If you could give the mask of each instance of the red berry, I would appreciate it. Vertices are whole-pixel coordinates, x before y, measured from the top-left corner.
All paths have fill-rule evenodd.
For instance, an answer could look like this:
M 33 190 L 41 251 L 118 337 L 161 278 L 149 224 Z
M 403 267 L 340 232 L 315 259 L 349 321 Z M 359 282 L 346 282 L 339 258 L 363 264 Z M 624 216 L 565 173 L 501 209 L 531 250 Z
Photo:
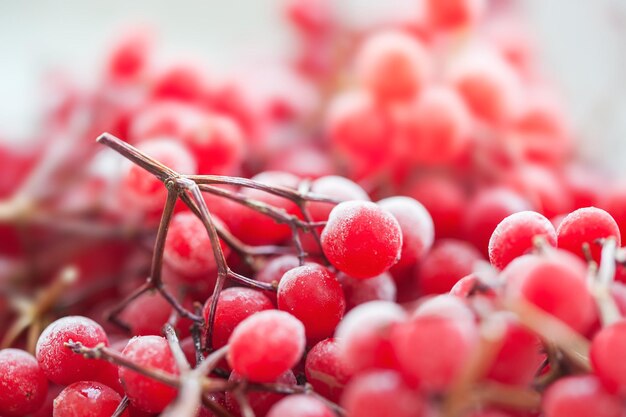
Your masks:
M 126 393 L 134 407 L 150 413 L 160 413 L 173 401 L 178 391 L 174 388 L 124 367 L 119 367 L 119 376 Z M 121 353 L 127 359 L 140 366 L 155 368 L 173 375 L 179 374 L 173 355 L 165 338 L 158 336 L 141 336 L 132 338 Z
M 126 306 L 119 317 L 123 322 L 129 326 L 133 335 L 160 335 L 163 327 L 170 317 L 172 310 L 172 306 L 164 299 L 160 293 L 145 293 Z
M 366 302 L 379 300 L 384 301 L 396 301 L 396 285 L 392 277 L 389 273 L 384 273 L 375 277 L 365 280 L 352 278 L 340 272 L 337 276 L 343 290 L 346 304 L 346 310 L 350 310 L 356 306 Z
M 324 404 L 321 400 L 304 394 L 300 394 L 296 395 L 290 395 L 274 404 L 267 415 L 267 417 L 334 417 L 335 415 L 330 408 Z
M 375 94 L 377 98 L 383 102 L 402 101 L 410 100 L 420 92 L 430 75 L 430 57 L 420 41 L 400 31 L 384 31 L 375 34 L 368 38 L 357 53 L 356 62 L 356 76 L 358 80 Z
M 146 31 L 138 31 L 134 31 L 126 34 L 124 38 L 116 45 L 110 53 L 107 64 L 107 75 L 113 79 L 126 80 L 132 79 L 138 76 L 141 72 L 145 70 L 148 63 L 149 55 L 152 44 L 152 40 L 150 34 Z
M 560 417 L 564 416 L 573 417 L 619 417 L 623 415 L 623 408 L 621 400 L 605 391 L 596 377 L 592 375 L 581 375 L 579 376 L 567 376 L 558 380 L 547 389 L 542 401 L 542 407 L 545 417 Z
M 317 194 L 346 201 L 354 200 L 371 201 L 366 191 L 356 183 L 344 177 L 333 175 L 329 175 L 317 179 L 311 183 L 310 191 Z M 307 207 L 313 221 L 326 221 L 335 205 L 332 204 L 317 202 L 308 202 Z
M 600 330 L 593 339 L 590 354 L 590 358 L 595 372 L 606 388 L 611 392 L 622 394 L 626 392 L 626 368 L 621 360 L 618 359 L 626 347 L 626 321 L 620 321 Z
M 313 346 L 307 355 L 305 365 L 305 372 L 307 380 L 313 387 L 316 392 L 332 401 L 337 402 L 340 398 L 345 385 L 349 380 L 352 374 L 342 359 L 339 345 L 335 339 L 330 338 L 322 341 Z
M 583 259 L 586 259 L 583 249 L 584 243 L 588 244 L 591 251 L 592 258 L 598 263 L 600 262 L 602 248 L 600 244 L 597 240 L 610 237 L 615 237 L 618 248 L 621 244 L 621 237 L 619 227 L 611 215 L 605 211 L 601 209 L 593 207 L 586 207 L 574 211 L 566 216 L 559 225 L 557 232 L 557 243 L 559 248 L 567 250 L 579 256 Z
M 308 264 L 287 271 L 280 281 L 277 296 L 279 309 L 290 313 L 300 320 L 304 325 L 308 342 L 313 343 L 331 336 L 337 325 L 343 316 L 345 309 L 345 301 L 341 286 L 335 275 L 325 268 L 316 264 Z
M 438 28 L 445 29 L 456 29 L 473 24 L 482 14 L 486 7 L 486 2 L 483 0 L 429 0 L 425 2 L 427 16 L 432 25 Z
M 418 393 L 410 389 L 403 381 L 400 375 L 393 371 L 375 371 L 362 374 L 352 380 L 346 388 L 341 403 L 350 417 L 378 417 L 383 416 L 406 417 L 420 417 L 426 415 L 426 406 L 424 401 Z
M 506 283 L 505 295 L 511 300 L 515 300 L 521 297 L 562 321 L 578 332 L 585 333 L 595 321 L 597 317 L 595 302 L 587 289 L 586 279 L 587 273 L 586 265 L 575 256 L 563 251 L 555 251 L 544 256 L 538 255 L 529 255 L 523 256 L 510 263 L 502 272 L 501 277 Z
M 206 91 L 207 83 L 204 75 L 199 68 L 189 64 L 178 64 L 165 69 L 157 76 L 152 87 L 152 96 L 156 99 L 176 100 L 186 102 L 195 102 L 201 100 Z
M 267 310 L 256 313 L 240 322 L 230 336 L 229 343 L 228 361 L 231 367 L 237 374 L 256 382 L 272 382 L 293 367 L 300 359 L 304 352 L 305 344 L 304 327 L 300 321 L 288 313 L 274 310 Z
M 424 206 L 413 198 L 401 196 L 384 198 L 377 203 L 380 207 L 390 212 L 398 222 L 402 233 L 402 247 L 400 259 L 393 268 L 400 269 L 411 267 L 415 265 L 429 250 L 434 240 L 434 226 L 432 218 Z
M 48 383 L 46 377 L 40 368 L 35 358 L 27 352 L 16 349 L 2 349 L 0 353 L 0 414 L 7 417 L 20 416 L 35 412 L 41 408 L 45 400 L 48 389 Z
M 533 239 L 540 237 L 544 239 L 546 243 L 552 246 L 556 246 L 556 232 L 549 220 L 540 214 L 532 211 L 523 211 L 511 215 L 502 220 L 496 227 L 491 236 L 489 243 L 489 258 L 492 265 L 497 268 L 502 269 L 508 265 L 512 260 L 531 251 L 534 244 Z
M 389 340 L 390 329 L 397 323 L 404 321 L 406 314 L 403 309 L 393 302 L 373 301 L 358 306 L 348 312 L 337 328 L 336 335 L 340 350 L 340 358 L 346 365 L 351 372 L 358 372 L 364 370 L 378 368 L 393 368 L 396 364 L 396 359 Z
M 68 386 L 54 399 L 53 412 L 53 417 L 110 417 L 116 410 L 122 399 L 119 394 L 109 387 L 100 383 L 89 381 L 79 381 Z M 121 415 L 125 417 L 129 417 L 129 411 L 124 411 Z
M 36 358 L 42 370 L 48 379 L 58 384 L 65 385 L 82 380 L 94 380 L 103 368 L 114 365 L 101 360 L 88 359 L 71 351 L 65 344 L 69 342 L 80 342 L 86 347 L 94 347 L 100 344 L 108 345 L 108 339 L 104 330 L 99 324 L 88 318 L 79 316 L 67 316 L 53 322 L 43 331 L 38 340 L 36 350 Z
M 275 404 L 286 396 L 268 391 L 252 391 L 246 394 L 247 399 L 256 417 L 265 417 L 274 404 Z M 241 416 L 240 408 L 236 399 L 232 394 L 231 391 L 227 391 L 225 396 L 226 406 L 228 410 L 236 416 Z M 297 381 L 292 371 L 287 371 L 274 380 L 273 382 L 287 387 L 296 385 Z M 233 371 L 229 377 L 229 381 L 234 382 L 241 380 L 242 376 Z
M 410 322 L 399 325 L 394 329 L 391 337 L 392 343 L 403 373 L 411 380 L 417 382 L 426 389 L 438 391 L 447 389 L 450 385 L 460 374 L 478 340 L 478 333 L 474 323 L 464 319 L 460 320 L 432 315 L 424 315 L 413 318 Z
M 233 331 L 239 323 L 248 317 L 260 311 L 273 309 L 274 305 L 268 297 L 259 291 L 247 288 L 237 287 L 228 288 L 220 292 L 215 313 L 215 320 L 213 330 L 212 347 L 216 349 L 226 345 Z M 212 297 L 210 297 L 205 304 L 203 311 L 204 320 L 208 322 Z
M 189 278 L 192 282 L 197 279 L 212 280 L 217 268 L 216 262 L 208 232 L 200 219 L 191 211 L 176 213 L 171 221 L 170 227 L 166 239 L 163 257 L 165 262 L 177 272 Z M 220 239 L 220 245 L 225 257 L 229 256 L 230 248 Z M 223 225 L 218 218 L 213 217 L 213 221 L 217 224 Z
M 421 95 L 419 99 L 400 119 L 400 134 L 410 155 L 411 162 L 417 164 L 433 165 L 453 163 L 458 156 L 463 152 L 469 143 L 472 124 L 472 119 L 466 104 L 455 90 L 443 87 L 430 87 Z M 402 149 L 403 154 L 406 149 Z
M 340 203 L 333 209 L 321 236 L 323 250 L 330 263 L 341 271 L 355 278 L 370 278 L 385 272 L 399 260 L 402 246 L 402 232 L 399 224 L 392 214 L 371 202 L 352 201 Z

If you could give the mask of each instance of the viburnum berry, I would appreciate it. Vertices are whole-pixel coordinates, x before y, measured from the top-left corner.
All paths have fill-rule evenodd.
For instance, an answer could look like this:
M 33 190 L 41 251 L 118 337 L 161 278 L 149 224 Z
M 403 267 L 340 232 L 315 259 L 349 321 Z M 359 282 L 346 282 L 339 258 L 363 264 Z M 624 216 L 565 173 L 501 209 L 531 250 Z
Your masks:
M 442 317 L 459 321 L 464 321 L 475 322 L 475 316 L 472 311 L 462 299 L 453 296 L 449 294 L 441 294 L 427 299 L 421 302 L 412 314 L 411 318 L 430 316 Z
M 276 244 L 288 239 L 291 235 L 291 231 L 288 225 L 278 223 L 271 218 L 257 211 L 239 204 L 232 205 L 233 215 L 223 219 L 233 234 L 246 243 L 253 245 Z M 255 189 L 246 188 L 241 191 L 243 196 L 283 210 L 288 214 L 301 217 L 300 211 L 296 204 L 288 199 Z M 294 175 L 285 172 L 271 171 L 265 171 L 251 178 L 251 179 L 268 185 L 296 189 L 300 180 Z
M 397 290 L 396 285 L 392 277 L 389 273 L 384 273 L 375 277 L 364 280 L 352 278 L 340 272 L 337 276 L 343 290 L 346 306 L 346 310 L 350 310 L 356 306 L 366 302 L 379 300 L 384 301 L 396 301 L 396 296 Z
M 90 381 L 80 381 L 67 386 L 55 399 L 53 405 L 53 417 L 110 417 L 118 407 L 122 400 L 121 396 L 111 388 L 101 383 Z M 120 416 L 129 417 L 129 411 L 124 411 Z
M 212 347 L 216 349 L 226 345 L 230 336 L 238 324 L 248 317 L 260 311 L 274 309 L 274 304 L 263 292 L 252 289 L 240 287 L 234 287 L 225 289 L 219 293 L 217 305 L 215 312 L 215 319 L 213 328 Z M 205 304 L 203 311 L 203 316 L 206 322 L 208 322 L 212 297 L 210 297 Z
M 425 4 L 426 13 L 428 21 L 437 28 L 446 29 L 456 29 L 473 24 L 481 16 L 485 9 L 486 3 L 484 0 L 427 0 Z
M 577 375 L 573 376 L 566 376 L 558 380 L 550 386 L 543 396 L 542 403 L 542 409 L 546 417 L 559 417 L 563 416 L 580 417 L 594 416 L 595 417 L 618 417 L 623 415 L 623 406 L 622 402 L 619 398 L 608 393 L 602 386 L 598 378 L 593 375 Z
M 556 232 L 550 221 L 539 213 L 531 211 L 523 211 L 511 215 L 502 220 L 495 229 L 492 234 L 489 243 L 489 258 L 492 265 L 497 268 L 502 269 L 514 259 L 531 251 L 533 247 L 535 238 L 543 238 L 546 243 L 552 246 L 556 246 Z
M 450 239 L 441 239 L 424 257 L 417 269 L 415 275 L 418 287 L 423 294 L 440 294 L 449 292 L 458 280 L 473 272 L 475 267 L 483 258 L 478 250 L 468 243 L 460 240 Z
M 161 413 L 169 403 L 173 401 L 177 394 L 176 389 L 125 367 L 119 367 L 119 376 L 126 394 L 129 398 L 132 405 L 140 410 L 151 413 Z M 158 336 L 138 336 L 131 339 L 121 353 L 124 357 L 137 365 L 154 368 L 173 375 L 177 375 L 179 371 L 176 365 L 173 355 L 165 338 Z
M 408 108 L 406 113 L 400 116 L 398 129 L 402 140 L 406 142 L 405 147 L 410 153 L 409 159 L 413 164 L 428 165 L 440 165 L 453 163 L 458 156 L 466 149 L 469 144 L 472 125 L 472 118 L 466 104 L 455 90 L 445 87 L 431 87 L 425 90 L 414 105 Z M 402 152 L 406 151 L 402 147 Z
M 623 364 L 623 362 L 616 359 L 621 353 L 626 345 L 626 322 L 621 320 L 613 324 L 600 330 L 593 339 L 591 347 L 590 356 L 591 362 L 595 373 L 603 384 L 610 392 L 622 394 L 626 392 L 626 368 Z
M 463 214 L 463 224 L 464 238 L 470 242 L 486 256 L 488 256 L 488 247 L 490 238 L 497 225 L 505 218 L 515 213 L 523 211 L 527 211 L 531 209 L 530 203 L 519 194 L 512 190 L 505 187 L 494 187 L 481 190 L 476 193 L 469 202 Z
M 288 271 L 301 265 L 297 256 L 293 255 L 282 255 L 269 260 L 258 271 L 255 278 L 258 281 L 270 284 L 278 285 L 284 274 Z M 277 297 L 275 292 L 271 291 L 265 291 L 264 293 L 275 305 L 277 302 Z
M 320 400 L 311 396 L 302 394 L 290 395 L 274 404 L 267 415 L 267 417 L 334 417 L 335 415 L 331 409 L 326 404 Z
M 265 417 L 274 404 L 281 400 L 286 395 L 268 391 L 251 391 L 246 394 L 248 402 L 253 411 L 255 416 L 261 417 Z M 290 369 L 284 373 L 271 382 L 287 387 L 296 386 L 297 382 L 294 374 Z M 231 391 L 227 391 L 225 397 L 226 408 L 236 416 L 241 416 L 239 404 Z M 230 382 L 237 382 L 244 378 L 235 371 L 232 371 L 228 380 Z
M 339 203 L 331 212 L 328 222 L 323 231 L 321 237 L 322 246 L 324 253 L 333 266 L 354 278 L 371 278 L 388 270 L 399 260 L 402 247 L 402 231 L 398 222 L 391 213 L 370 202 L 356 201 Z
M 599 240 L 605 238 L 612 237 L 616 239 L 616 245 L 619 247 L 621 243 L 621 236 L 619 227 L 611 215 L 605 211 L 601 209 L 593 207 L 586 207 L 574 211 L 567 215 L 561 222 L 557 230 L 557 244 L 559 248 L 569 251 L 579 256 L 583 259 L 586 259 L 583 249 L 583 245 L 587 244 L 591 253 L 592 258 L 598 263 L 600 262 L 602 248 Z
M 319 342 L 311 348 L 307 355 L 305 365 L 305 372 L 308 382 L 312 385 L 316 392 L 332 401 L 338 402 L 345 386 L 352 374 L 343 360 L 340 351 L 338 343 L 336 339 L 330 338 Z
M 24 351 L 17 349 L 1 349 L 0 354 L 0 414 L 7 417 L 20 416 L 35 412 L 41 408 L 45 400 L 48 389 L 48 382 L 46 377 L 40 368 L 35 358 L 30 354 Z
M 136 336 L 143 335 L 160 335 L 164 324 L 167 323 L 172 311 L 172 306 L 164 299 L 160 293 L 145 293 L 137 298 L 122 311 L 119 316 L 122 322 L 129 326 L 132 334 Z
M 163 257 L 165 262 L 176 271 L 192 280 L 197 279 L 209 280 L 211 275 L 215 273 L 217 267 L 210 239 L 207 231 L 201 220 L 190 211 L 175 213 L 172 219 L 166 239 Z M 220 245 L 226 258 L 230 252 L 230 248 L 220 239 Z M 213 221 L 223 226 L 220 219 L 214 216 Z
M 387 415 L 397 417 L 420 417 L 425 415 L 427 406 L 420 394 L 407 386 L 399 374 L 390 370 L 379 370 L 360 374 L 349 383 L 341 400 L 341 404 L 345 409 L 348 416 L 355 417 L 378 417 Z
M 345 311 L 345 300 L 341 285 L 334 274 L 323 266 L 315 264 L 309 264 L 288 270 L 283 276 L 279 284 L 277 296 L 278 308 L 291 314 L 300 320 L 304 326 L 308 342 L 313 343 L 331 336 L 337 325 L 342 318 Z
M 389 338 L 392 327 L 406 319 L 406 313 L 400 306 L 392 302 L 382 301 L 372 301 L 360 305 L 348 312 L 337 328 L 335 335 L 340 351 L 340 358 L 351 372 L 357 372 L 370 369 L 381 368 L 395 368 L 397 360 L 392 348 Z
M 310 191 L 317 194 L 346 201 L 353 200 L 370 201 L 370 198 L 365 190 L 361 186 L 349 179 L 341 176 L 329 175 L 317 179 L 311 182 Z M 313 221 L 327 221 L 334 206 L 331 204 L 312 201 L 306 204 Z
M 377 98 L 383 102 L 404 101 L 412 99 L 420 92 L 430 76 L 431 67 L 430 58 L 426 50 L 419 40 L 399 31 L 390 30 L 377 33 L 368 38 L 356 54 L 356 76 L 358 80 L 375 94 Z
M 554 250 L 549 253 L 541 255 L 525 255 L 514 260 L 502 271 L 501 279 L 505 281 L 505 296 L 512 301 L 522 298 L 547 312 L 562 321 L 576 331 L 583 333 L 587 331 L 597 318 L 595 302 L 588 290 L 586 281 L 587 273 L 587 267 L 580 259 L 568 252 Z
M 85 358 L 73 352 L 64 343 L 78 342 L 87 347 L 94 347 L 101 344 L 108 346 L 108 338 L 103 328 L 93 320 L 79 316 L 66 316 L 51 323 L 42 333 L 37 341 L 36 352 L 36 357 L 40 367 L 48 379 L 58 384 L 65 385 L 82 380 L 94 380 L 104 367 L 114 366 L 106 361 Z
M 239 375 L 256 382 L 272 382 L 293 367 L 300 359 L 304 352 L 305 344 L 305 330 L 303 325 L 296 317 L 282 311 L 272 310 L 266 310 L 254 314 L 240 322 L 230 336 L 229 343 L 228 362 L 232 369 Z
M 398 269 L 407 268 L 415 265 L 429 250 L 434 240 L 434 226 L 432 218 L 424 206 L 420 203 L 412 198 L 403 196 L 395 196 L 378 201 L 378 205 L 382 208 L 390 212 L 398 222 L 402 233 L 402 246 L 400 260 L 392 267 Z
M 155 78 L 152 87 L 152 94 L 153 98 L 163 100 L 173 100 L 192 103 L 201 100 L 207 88 L 207 84 L 203 71 L 193 64 L 187 63 L 181 63 L 175 64 L 163 69 Z
M 392 330 L 391 341 L 399 362 L 401 371 L 410 380 L 418 383 L 427 390 L 439 391 L 447 389 L 460 373 L 465 365 L 478 340 L 478 332 L 473 322 L 463 319 L 450 318 L 432 315 L 422 315 L 412 318 L 409 322 L 398 325 Z

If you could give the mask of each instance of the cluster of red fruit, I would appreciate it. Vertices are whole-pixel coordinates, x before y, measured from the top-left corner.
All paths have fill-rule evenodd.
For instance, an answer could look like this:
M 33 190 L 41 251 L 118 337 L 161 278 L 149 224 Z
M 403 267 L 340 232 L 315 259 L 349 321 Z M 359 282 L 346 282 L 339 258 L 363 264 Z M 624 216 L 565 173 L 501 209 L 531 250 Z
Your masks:
M 345 25 L 331 0 L 292 0 L 286 8 L 301 45 L 294 60 L 278 65 L 273 79 L 220 79 L 187 62 L 158 67 L 148 34 L 126 34 L 108 56 L 97 88 L 85 89 L 58 75 L 51 78 L 50 104 L 42 119 L 41 138 L 31 150 L 0 144 L 0 373 L 0 416 L 65 417 L 215 416 L 268 417 L 621 417 L 626 411 L 626 366 L 620 358 L 626 350 L 626 249 L 619 247 L 626 228 L 626 191 L 575 160 L 571 129 L 536 64 L 525 33 L 511 24 L 510 2 L 471 0 L 415 0 L 415 11 L 394 21 L 358 30 Z

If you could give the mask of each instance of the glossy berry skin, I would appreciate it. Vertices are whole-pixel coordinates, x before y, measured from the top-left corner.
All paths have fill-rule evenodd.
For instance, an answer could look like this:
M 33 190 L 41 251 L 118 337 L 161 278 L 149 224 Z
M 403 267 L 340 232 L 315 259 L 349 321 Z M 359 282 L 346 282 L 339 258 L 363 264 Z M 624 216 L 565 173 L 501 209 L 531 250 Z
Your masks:
M 265 417 L 274 404 L 287 396 L 265 391 L 253 391 L 247 394 L 248 401 L 256 417 Z M 225 396 L 226 408 L 236 416 L 241 416 L 240 408 L 236 399 L 229 390 L 227 391 Z M 272 382 L 286 386 L 295 386 L 297 383 L 295 376 L 292 371 L 286 371 Z M 229 381 L 238 381 L 242 379 L 242 376 L 233 371 L 229 377 Z
M 392 332 L 391 341 L 403 374 L 411 381 L 418 383 L 425 389 L 432 391 L 441 391 L 447 389 L 459 374 L 465 365 L 478 339 L 477 329 L 473 323 L 465 319 L 448 318 L 434 315 L 424 315 L 418 317 L 414 317 L 410 322 L 399 325 Z
M 386 370 L 388 371 L 377 371 L 361 374 L 350 382 L 345 391 L 341 403 L 350 417 L 378 417 L 383 416 L 406 417 L 419 417 L 424 416 L 426 411 L 424 401 L 419 394 L 410 389 L 403 381 L 401 376 L 397 372 Z
M 80 381 L 67 386 L 55 399 L 53 405 L 53 417 L 110 417 L 115 411 L 122 399 L 120 395 L 108 386 L 100 383 L 89 381 Z M 129 412 L 125 411 L 121 415 L 125 417 L 129 417 Z
M 424 206 L 416 200 L 412 198 L 403 196 L 395 196 L 378 201 L 378 205 L 382 208 L 390 212 L 398 222 L 402 233 L 402 246 L 400 259 L 393 267 L 397 269 L 412 267 L 425 255 L 432 245 L 435 237 L 434 226 L 432 218 Z
M 143 335 L 160 335 L 164 324 L 167 322 L 173 309 L 171 305 L 162 297 L 160 293 L 145 293 L 136 299 L 123 310 L 120 315 L 121 320 L 130 327 L 132 334 L 136 336 Z
M 391 213 L 370 202 L 352 201 L 340 203 L 332 210 L 328 222 L 323 231 L 321 237 L 322 246 L 324 253 L 332 265 L 341 271 L 355 278 L 371 278 L 388 270 L 399 260 L 402 247 L 402 232 L 400 226 Z
M 449 292 L 452 288 L 460 279 L 473 272 L 476 266 L 483 258 L 478 250 L 466 242 L 460 240 L 450 239 L 442 239 L 434 246 L 430 252 L 425 255 L 416 272 L 416 277 L 419 288 L 422 294 L 441 294 Z
M 585 260 L 585 257 L 582 247 L 586 242 L 589 246 L 593 259 L 599 263 L 601 256 L 601 245 L 595 240 L 606 238 L 611 236 L 615 238 L 617 247 L 621 246 L 621 239 L 620 230 L 617 224 L 611 215 L 605 211 L 601 209 L 593 207 L 586 207 L 574 211 L 568 214 L 561 222 L 557 230 L 557 243 L 559 248 L 570 251 Z
M 338 402 L 345 386 L 352 374 L 345 363 L 342 359 L 339 345 L 335 339 L 331 338 L 319 342 L 311 348 L 307 355 L 305 365 L 305 372 L 307 380 L 313 387 L 316 392 L 334 402 Z
M 626 322 L 622 320 L 602 329 L 595 335 L 591 346 L 590 357 L 595 374 L 599 377 L 606 389 L 613 393 L 618 393 L 621 395 L 626 392 L 626 368 L 622 361 L 616 359 L 622 354 L 626 345 Z
M 378 276 L 364 280 L 350 277 L 340 272 L 337 277 L 342 287 L 346 304 L 346 310 L 349 310 L 357 306 L 366 302 L 379 300 L 386 301 L 396 301 L 396 296 L 397 290 L 396 285 L 392 277 L 389 273 L 384 273 Z
M 231 287 L 220 292 L 216 309 L 214 326 L 213 330 L 212 347 L 216 349 L 226 345 L 230 336 L 238 324 L 248 317 L 260 311 L 273 309 L 274 306 L 271 300 L 262 292 L 248 288 L 236 287 Z M 208 323 L 212 297 L 210 297 L 205 304 L 203 311 L 203 317 Z
M 556 246 L 556 232 L 550 221 L 541 214 L 531 211 L 523 211 L 511 215 L 502 220 L 498 225 L 491 236 L 488 249 L 489 253 L 489 259 L 492 265 L 498 269 L 502 269 L 514 259 L 531 251 L 534 243 L 533 239 L 540 237 L 544 239 L 546 243 L 552 246 Z
M 339 346 L 340 358 L 350 372 L 353 373 L 376 368 L 394 368 L 398 364 L 389 339 L 392 328 L 406 319 L 406 312 L 395 303 L 383 301 L 372 301 L 360 305 L 351 310 L 341 322 L 338 327 L 335 336 Z
M 423 45 L 416 39 L 399 31 L 381 31 L 368 38 L 357 53 L 356 60 L 356 78 L 373 93 L 382 103 L 409 100 L 419 94 L 430 74 L 430 59 Z
M 26 415 L 36 411 L 41 408 L 45 400 L 48 389 L 48 382 L 45 375 L 40 368 L 35 358 L 27 352 L 17 349 L 4 349 L 0 351 L 0 415 L 9 417 Z
M 63 344 L 70 341 L 82 343 L 85 347 L 94 347 L 100 344 L 108 345 L 108 338 L 103 328 L 93 320 L 79 316 L 66 316 L 50 324 L 39 337 L 36 348 L 36 357 L 40 367 L 48 379 L 58 384 L 65 385 L 82 380 L 94 380 L 102 369 L 113 365 L 105 361 L 88 359 L 74 353 Z
M 623 415 L 623 408 L 621 400 L 617 397 L 611 395 L 603 388 L 598 378 L 593 375 L 580 375 L 578 376 L 567 376 L 558 380 L 547 389 L 542 401 L 542 407 L 545 417 L 560 417 L 564 416 L 577 417 L 619 417 Z
M 164 255 L 164 261 L 176 271 L 187 277 L 208 279 L 209 274 L 214 273 L 217 267 L 210 240 L 206 228 L 200 219 L 191 212 L 187 211 L 175 214 L 171 222 L 165 244 Z M 220 239 L 220 245 L 226 258 L 230 252 L 230 248 Z M 213 218 L 214 222 L 222 224 L 219 219 Z
M 278 308 L 291 314 L 301 321 L 306 330 L 307 341 L 311 344 L 331 336 L 337 325 L 342 318 L 345 311 L 345 300 L 341 285 L 333 273 L 323 266 L 315 264 L 309 264 L 286 271 L 279 284 L 277 296 Z
M 230 366 L 237 374 L 256 382 L 271 382 L 292 368 L 300 360 L 305 348 L 305 330 L 303 324 L 295 317 L 282 311 L 272 310 L 265 310 L 252 315 L 239 323 L 230 336 L 229 343 L 230 347 L 227 358 Z
M 176 389 L 137 373 L 125 367 L 119 367 L 119 376 L 125 391 L 133 406 L 140 410 L 151 413 L 161 413 L 169 403 L 173 401 L 177 394 Z M 168 373 L 175 375 L 179 374 L 173 355 L 165 338 L 158 336 L 140 336 L 132 338 L 121 353 L 125 358 L 141 366 L 156 368 Z
M 505 297 L 513 301 L 522 298 L 531 303 L 562 321 L 573 329 L 584 334 L 596 320 L 597 316 L 595 303 L 587 288 L 586 278 L 587 274 L 587 267 L 580 259 L 565 251 L 554 251 L 544 255 L 528 255 L 520 257 L 513 262 L 502 272 L 501 277 L 506 283 Z
M 321 400 L 304 394 L 299 394 L 295 395 L 291 395 L 281 400 L 272 407 L 266 417 L 334 417 L 335 415 L 330 408 L 324 404 Z

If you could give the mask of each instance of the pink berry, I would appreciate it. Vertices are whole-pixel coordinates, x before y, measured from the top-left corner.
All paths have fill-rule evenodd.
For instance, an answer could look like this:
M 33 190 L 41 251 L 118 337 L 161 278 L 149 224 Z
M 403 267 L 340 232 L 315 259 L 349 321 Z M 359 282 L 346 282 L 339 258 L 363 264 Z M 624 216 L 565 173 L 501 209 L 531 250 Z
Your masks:
M 321 195 L 346 201 L 354 200 L 371 201 L 364 189 L 356 183 L 344 177 L 333 175 L 320 177 L 311 183 L 311 192 Z M 329 216 L 333 208 L 333 204 L 317 202 L 308 202 L 307 207 L 313 221 L 327 221 Z
M 256 382 L 272 382 L 289 370 L 300 360 L 305 348 L 305 336 L 304 327 L 300 321 L 290 314 L 281 311 L 267 310 L 256 313 L 240 322 L 230 336 L 229 343 L 228 361 L 233 370 L 240 375 Z
M 305 365 L 305 371 L 308 382 L 312 385 L 316 392 L 332 401 L 337 402 L 340 398 L 345 385 L 349 380 L 352 374 L 345 363 L 342 359 L 339 346 L 336 340 L 331 338 L 319 342 L 313 346 L 307 355 Z
M 426 407 L 424 399 L 416 392 L 410 389 L 403 381 L 400 375 L 393 371 L 379 371 L 361 374 L 352 380 L 346 388 L 341 403 L 350 417 L 378 417 L 383 416 L 406 417 L 420 417 L 425 415 Z
M 48 383 L 46 377 L 40 368 L 35 358 L 27 352 L 17 349 L 2 349 L 0 353 L 0 414 L 8 417 L 21 416 L 35 412 L 41 408 L 45 400 L 48 389 Z
M 481 15 L 486 8 L 486 2 L 483 0 L 429 0 L 425 2 L 427 16 L 429 20 L 435 27 L 443 29 L 456 29 L 473 24 Z
M 265 417 L 274 404 L 281 400 L 285 395 L 275 393 L 267 391 L 252 391 L 247 394 L 247 399 L 256 417 Z M 232 394 L 231 391 L 227 391 L 225 396 L 226 408 L 236 416 L 241 416 L 239 404 L 236 399 Z M 289 370 L 279 376 L 272 382 L 289 387 L 290 386 L 295 386 L 297 382 L 293 372 Z M 228 380 L 234 382 L 243 379 L 242 376 L 233 371 Z
M 324 404 L 321 400 L 304 394 L 300 394 L 296 395 L 290 395 L 273 405 L 266 417 L 334 417 L 335 415 L 330 408 Z
M 626 345 L 626 321 L 620 321 L 600 330 L 593 339 L 590 353 L 590 357 L 595 373 L 606 388 L 611 392 L 622 394 L 626 392 L 626 368 L 621 360 L 616 360 L 621 354 Z
M 282 255 L 269 260 L 258 271 L 255 278 L 258 281 L 270 284 L 278 285 L 284 274 L 288 271 L 301 265 L 300 264 L 298 257 L 294 255 Z M 277 303 L 277 297 L 276 292 L 271 291 L 267 291 L 263 293 L 275 304 Z
M 544 395 L 542 402 L 542 408 L 546 417 L 559 417 L 563 416 L 574 417 L 585 417 L 589 416 L 600 417 L 619 417 L 623 415 L 623 406 L 621 400 L 617 397 L 613 396 L 604 390 L 599 380 L 594 375 L 580 375 L 578 376 L 567 376 L 560 379 L 550 386 Z
M 343 290 L 346 304 L 346 310 L 350 310 L 356 306 L 366 302 L 378 300 L 385 301 L 396 301 L 396 285 L 392 277 L 389 273 L 384 273 L 375 277 L 365 280 L 352 278 L 340 272 L 337 276 Z
M 355 278 L 370 278 L 385 272 L 399 260 L 402 247 L 402 232 L 399 224 L 392 214 L 373 203 L 360 201 L 342 202 L 333 209 L 321 236 L 324 253 L 333 266 L 345 273 Z

